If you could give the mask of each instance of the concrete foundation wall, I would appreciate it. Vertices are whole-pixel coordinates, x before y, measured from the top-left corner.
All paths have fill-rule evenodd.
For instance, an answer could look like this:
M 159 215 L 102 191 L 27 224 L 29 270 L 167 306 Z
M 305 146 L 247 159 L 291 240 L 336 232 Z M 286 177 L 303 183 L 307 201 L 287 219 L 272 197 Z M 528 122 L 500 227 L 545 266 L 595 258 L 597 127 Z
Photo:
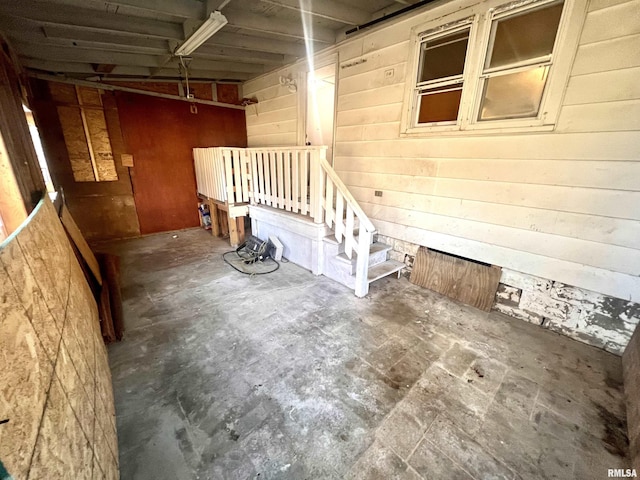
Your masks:
M 625 393 L 627 409 L 627 417 L 628 433 L 630 444 L 630 453 L 631 465 L 640 473 L 640 328 L 637 328 L 622 357 Z
M 618 355 L 622 354 L 640 320 L 640 304 L 575 287 L 555 281 L 521 273 L 503 268 L 502 276 L 493 308 L 507 315 L 536 324 L 565 335 L 587 344 L 601 348 Z M 377 239 L 393 247 L 389 255 L 392 259 L 403 262 L 407 265 L 406 270 L 410 271 L 419 245 L 385 236 L 379 235 Z
M 117 441 L 112 386 L 107 354 L 101 335 L 96 304 L 53 206 L 46 197 L 32 213 L 25 224 L 0 246 L 0 420 L 7 422 L 0 424 L 0 462 L 14 479 L 119 479 Z

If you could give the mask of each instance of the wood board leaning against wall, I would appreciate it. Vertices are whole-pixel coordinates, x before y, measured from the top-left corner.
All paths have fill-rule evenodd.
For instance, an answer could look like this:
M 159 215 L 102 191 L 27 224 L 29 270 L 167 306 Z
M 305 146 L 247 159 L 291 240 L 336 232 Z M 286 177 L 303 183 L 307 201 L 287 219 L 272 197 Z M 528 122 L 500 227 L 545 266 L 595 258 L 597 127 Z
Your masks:
M 86 239 L 91 242 L 138 236 L 144 234 L 198 226 L 197 202 L 191 148 L 199 146 L 246 146 L 246 127 L 242 110 L 200 104 L 192 105 L 183 102 L 139 94 L 118 92 L 31 78 L 32 105 L 55 186 L 63 188 L 66 203 Z M 198 83 L 193 86 L 196 97 L 208 100 L 218 97 L 231 104 L 239 103 L 237 84 Z M 179 94 L 178 83 L 154 82 L 110 82 L 116 85 L 159 93 Z
M 129 169 L 122 165 L 121 158 L 125 152 L 118 114 L 113 93 L 96 89 L 80 88 L 71 85 L 32 79 L 30 85 L 32 108 L 54 184 L 58 188 L 62 187 L 66 203 L 88 242 L 138 236 L 140 231 L 131 183 Z
M 3 298 L 0 308 L 0 420 L 9 420 L 0 425 L 0 460 L 12 478 L 118 478 L 118 455 L 113 394 L 107 353 L 102 340 L 95 301 L 51 202 L 45 196 L 20 229 L 0 245 L 0 288 Z

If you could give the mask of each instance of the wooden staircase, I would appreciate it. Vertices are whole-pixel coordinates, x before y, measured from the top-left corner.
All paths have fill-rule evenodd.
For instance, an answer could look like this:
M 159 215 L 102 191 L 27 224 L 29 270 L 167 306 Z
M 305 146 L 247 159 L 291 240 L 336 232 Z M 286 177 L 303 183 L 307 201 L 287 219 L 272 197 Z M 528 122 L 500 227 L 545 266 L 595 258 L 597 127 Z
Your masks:
M 251 148 L 215 147 L 204 149 L 194 149 L 194 157 L 198 196 L 224 204 L 231 218 L 247 214 L 251 209 L 264 208 L 281 210 L 283 214 L 282 224 L 289 223 L 291 213 L 319 228 L 320 236 L 314 239 L 313 248 L 322 250 L 313 257 L 317 261 L 310 269 L 317 274 L 322 274 L 353 289 L 359 298 L 368 294 L 369 284 L 378 279 L 400 271 L 405 264 L 388 259 L 389 246 L 376 241 L 375 227 L 339 177 L 326 160 L 326 147 L 309 147 L 279 147 Z
M 350 288 L 355 290 L 356 284 L 357 259 L 358 255 L 356 252 L 350 259 L 346 254 L 344 250 L 345 243 L 336 241 L 335 233 L 323 238 L 324 262 L 322 274 Z M 403 263 L 388 259 L 388 254 L 392 247 L 386 244 L 377 241 L 375 233 L 372 237 L 372 241 L 369 246 L 367 265 L 368 267 L 366 280 L 368 285 L 379 279 L 395 273 L 399 273 L 405 265 Z M 358 230 L 353 235 L 358 236 Z

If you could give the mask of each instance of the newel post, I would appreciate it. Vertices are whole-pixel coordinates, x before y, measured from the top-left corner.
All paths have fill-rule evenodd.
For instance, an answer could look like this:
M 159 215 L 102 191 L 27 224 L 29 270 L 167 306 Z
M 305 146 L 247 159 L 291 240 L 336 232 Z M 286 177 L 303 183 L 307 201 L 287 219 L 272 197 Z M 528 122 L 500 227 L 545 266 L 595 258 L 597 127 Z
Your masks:
M 367 295 L 369 287 L 368 274 L 370 247 L 373 233 L 361 226 L 359 232 L 356 269 L 355 278 L 355 295 L 358 297 L 363 297 Z

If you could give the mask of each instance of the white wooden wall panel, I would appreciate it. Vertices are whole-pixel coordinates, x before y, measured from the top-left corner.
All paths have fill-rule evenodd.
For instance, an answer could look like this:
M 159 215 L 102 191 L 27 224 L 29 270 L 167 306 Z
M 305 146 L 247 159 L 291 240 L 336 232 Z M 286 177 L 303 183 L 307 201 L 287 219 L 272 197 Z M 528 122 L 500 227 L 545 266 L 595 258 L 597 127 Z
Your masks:
M 247 131 L 248 135 L 267 135 L 272 134 L 296 132 L 296 128 L 297 122 L 295 118 L 289 119 L 270 123 L 260 123 L 253 125 L 247 125 Z
M 640 33 L 640 0 L 633 0 L 627 2 L 590 12 L 585 22 L 581 39 L 581 44 L 587 44 L 628 35 Z
M 637 47 L 640 43 L 640 35 L 636 34 L 616 38 L 604 41 L 580 46 L 578 50 L 572 71 L 572 75 L 580 75 L 590 73 L 601 72 L 640 66 L 640 49 Z
M 334 157 L 335 169 L 379 230 L 384 235 L 623 298 L 640 300 L 640 105 L 640 0 L 591 0 L 555 131 L 542 133 L 492 134 L 466 132 L 424 137 L 400 137 L 400 116 L 406 105 L 403 91 L 410 64 L 410 28 L 440 16 L 445 24 L 453 4 L 437 4 L 427 13 L 406 17 L 348 40 L 334 49 L 339 54 L 337 115 Z M 271 125 L 296 120 L 296 97 L 277 86 L 278 77 L 306 70 L 306 63 L 302 62 L 244 84 L 245 95 L 263 97 L 257 116 L 248 107 L 249 145 L 274 145 L 273 140 L 296 141 L 293 134 L 257 134 L 272 129 Z M 384 191 L 382 198 L 374 195 L 375 189 Z
M 384 65 L 384 66 L 352 76 L 341 78 L 338 88 L 340 97 L 351 93 L 355 93 L 380 87 L 393 84 L 400 84 L 404 86 L 406 67 L 406 62 Z M 384 74 L 390 70 L 393 75 Z
M 548 210 L 508 204 L 500 204 L 423 194 L 390 191 L 385 193 L 383 197 L 376 197 L 372 188 L 351 187 L 351 191 L 358 202 L 362 204 L 381 205 L 443 215 L 454 218 L 467 219 L 493 224 L 552 234 L 631 248 L 637 248 L 640 237 L 640 222 L 632 220 Z
M 612 102 L 626 100 L 640 99 L 640 67 L 639 67 L 575 76 L 570 79 L 564 102 L 564 106 L 573 105 L 578 105 L 591 103 Z

